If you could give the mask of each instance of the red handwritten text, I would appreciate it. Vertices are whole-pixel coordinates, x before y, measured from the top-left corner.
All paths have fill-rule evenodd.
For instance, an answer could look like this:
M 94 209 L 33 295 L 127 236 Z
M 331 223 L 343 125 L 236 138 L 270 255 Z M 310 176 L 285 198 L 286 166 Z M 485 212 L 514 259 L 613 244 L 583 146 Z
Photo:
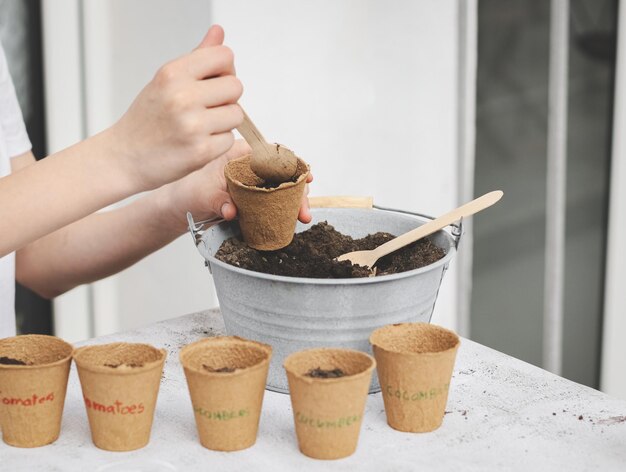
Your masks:
M 84 401 L 87 408 L 104 413 L 126 415 L 131 414 L 131 415 L 143 413 L 145 409 L 142 403 L 137 404 L 123 405 L 125 404 L 117 399 L 114 403 L 108 405 L 94 401 L 84 397 Z
M 54 393 L 50 391 L 50 393 L 42 395 L 33 394 L 32 396 L 22 398 L 14 397 L 8 397 L 2 396 L 0 401 L 5 405 L 19 405 L 29 407 L 48 402 L 54 401 Z

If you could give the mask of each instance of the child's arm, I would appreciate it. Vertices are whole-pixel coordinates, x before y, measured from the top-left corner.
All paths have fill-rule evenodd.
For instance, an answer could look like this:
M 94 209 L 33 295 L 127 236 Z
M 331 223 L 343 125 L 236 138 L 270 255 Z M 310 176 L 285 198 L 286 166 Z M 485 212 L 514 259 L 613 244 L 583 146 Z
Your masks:
M 187 187 L 195 185 L 190 180 L 193 174 L 186 178 L 152 192 L 120 208 L 93 214 L 58 230 L 20 249 L 16 254 L 16 280 L 48 299 L 56 296 L 80 284 L 94 281 L 120 271 L 167 244 L 184 232 L 185 228 L 173 220 L 174 212 L 172 208 L 170 187 Z M 228 193 L 222 194 L 218 173 L 222 171 L 224 158 L 219 158 L 207 166 L 203 186 L 213 192 L 209 204 L 213 202 L 218 213 L 222 205 L 230 200 Z M 229 157 L 247 151 L 247 147 L 238 144 L 228 153 Z M 202 217 L 218 216 L 215 211 L 209 210 Z M 228 216 L 233 217 L 235 211 L 233 207 Z M 184 214 L 177 219 L 184 220 Z M 36 224 L 36 220 L 29 223 Z
M 198 220 L 216 217 L 235 218 L 236 209 L 226 189 L 223 173 L 224 164 L 230 159 L 249 152 L 249 148 L 245 142 L 239 140 L 229 151 L 201 169 L 176 182 L 165 186 L 121 208 L 91 215 L 32 243 L 17 252 L 16 265 L 16 277 L 19 282 L 46 297 L 51 298 L 83 283 L 88 283 L 113 274 L 129 266 L 175 239 L 187 230 L 185 214 L 189 210 Z M 305 195 L 299 218 L 306 223 L 311 220 Z
M 228 48 L 218 45 L 207 46 L 206 37 L 201 47 L 161 68 L 154 78 L 142 91 L 126 113 L 115 125 L 99 134 L 34 164 L 25 167 L 0 180 L 0 257 L 20 248 L 125 197 L 177 180 L 202 167 L 229 149 L 233 143 L 232 129 L 240 124 L 243 118 L 241 110 L 236 103 L 242 92 L 242 86 L 234 75 L 233 54 Z M 215 35 L 215 27 L 206 36 Z

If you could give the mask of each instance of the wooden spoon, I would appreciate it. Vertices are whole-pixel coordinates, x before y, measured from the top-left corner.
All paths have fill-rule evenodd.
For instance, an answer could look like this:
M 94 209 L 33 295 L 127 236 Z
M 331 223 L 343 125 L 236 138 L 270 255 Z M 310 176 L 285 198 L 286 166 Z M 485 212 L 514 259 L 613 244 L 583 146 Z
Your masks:
M 268 144 L 260 132 L 244 110 L 244 121 L 237 129 L 239 132 L 252 148 L 252 156 L 250 165 L 254 173 L 266 181 L 277 183 L 285 182 L 290 180 L 295 176 L 297 169 L 297 158 L 293 152 L 284 146 L 277 144 Z
M 460 219 L 474 214 L 489 207 L 499 201 L 503 195 L 503 191 L 497 190 L 486 194 L 447 213 L 419 227 L 393 239 L 372 250 L 356 251 L 344 254 L 336 258 L 340 261 L 348 260 L 353 264 L 357 264 L 361 266 L 372 268 L 378 259 L 439 230 Z

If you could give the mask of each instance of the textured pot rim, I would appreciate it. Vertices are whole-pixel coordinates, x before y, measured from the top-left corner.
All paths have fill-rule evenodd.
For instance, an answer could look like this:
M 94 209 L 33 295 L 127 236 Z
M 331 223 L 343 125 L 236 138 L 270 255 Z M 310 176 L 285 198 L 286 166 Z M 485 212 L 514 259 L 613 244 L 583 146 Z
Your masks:
M 229 378 L 243 376 L 269 365 L 273 353 L 273 349 L 271 345 L 248 339 L 237 336 L 216 336 L 202 339 L 186 345 L 181 348 L 179 352 L 179 360 L 184 369 L 211 378 Z M 251 345 L 263 351 L 266 355 L 266 357 L 253 365 L 230 372 L 212 372 L 205 370 L 192 367 L 183 362 L 183 357 L 190 351 L 200 348 L 204 344 L 219 343 L 217 342 L 227 343 L 233 345 L 240 345 L 244 344 Z
M 228 167 L 232 165 L 235 162 L 250 158 L 251 154 L 246 155 L 232 160 L 227 163 L 224 170 L 224 175 L 227 180 L 237 186 L 250 192 L 269 193 L 287 189 L 298 185 L 310 175 L 310 165 L 297 156 L 298 161 L 306 166 L 306 172 L 304 172 L 297 178 L 295 182 L 283 182 L 278 187 L 272 188 L 264 188 L 255 186 L 247 185 L 240 181 L 231 177 L 227 172 Z
M 297 379 L 308 384 L 325 385 L 332 385 L 340 383 L 346 383 L 356 381 L 372 374 L 377 365 L 376 359 L 372 356 L 364 352 L 355 349 L 343 348 L 318 347 L 299 351 L 293 353 L 284 358 L 283 363 L 283 367 L 287 374 L 292 376 Z M 311 377 L 301 373 L 291 370 L 286 365 L 290 358 L 297 356 L 304 356 L 313 353 L 323 351 L 339 351 L 355 355 L 361 355 L 368 358 L 371 362 L 369 366 L 364 370 L 355 374 L 336 378 L 321 378 Z
M 374 330 L 367 339 L 374 350 L 380 350 L 386 353 L 394 355 L 414 357 L 434 357 L 448 354 L 449 353 L 458 350 L 461 344 L 461 337 L 455 332 L 451 330 L 435 324 L 422 322 L 405 322 L 382 326 Z M 383 330 L 390 329 L 390 326 L 409 325 L 419 325 L 425 325 L 436 331 L 442 331 L 453 335 L 456 339 L 456 343 L 452 346 L 446 349 L 438 351 L 416 352 L 405 350 L 395 350 L 386 348 L 379 344 L 372 341 L 373 336 L 378 332 Z
M 26 335 L 20 335 L 4 338 L 0 341 L 19 338 L 42 338 L 54 341 L 69 347 L 69 354 L 58 360 L 53 362 L 47 363 L 24 365 L 4 364 L 0 364 L 0 369 L 7 370 L 28 370 L 45 369 L 71 362 L 73 357 L 74 347 L 63 339 L 56 336 L 37 334 L 28 334 Z
M 79 369 L 96 373 L 101 373 L 111 375 L 135 375 L 147 372 L 159 367 L 163 366 L 167 357 L 167 350 L 162 348 L 158 348 L 147 343 L 111 342 L 113 343 L 93 344 L 82 346 L 74 349 L 72 356 L 76 365 Z M 111 368 L 103 365 L 87 362 L 80 360 L 80 353 L 93 348 L 104 346 L 122 345 L 121 344 L 148 346 L 154 349 L 160 353 L 161 357 L 154 361 L 144 363 L 141 367 L 134 367 L 131 369 L 124 369 L 120 370 Z

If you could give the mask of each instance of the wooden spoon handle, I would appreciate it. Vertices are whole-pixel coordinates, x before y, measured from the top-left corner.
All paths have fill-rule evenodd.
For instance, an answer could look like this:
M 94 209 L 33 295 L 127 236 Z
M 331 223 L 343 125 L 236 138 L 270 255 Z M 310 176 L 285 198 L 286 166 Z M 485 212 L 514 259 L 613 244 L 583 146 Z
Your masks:
M 339 196 L 322 196 L 318 197 L 308 197 L 310 208 L 361 208 L 372 209 L 373 205 L 373 197 Z
M 439 230 L 464 217 L 472 215 L 491 206 L 501 199 L 503 192 L 499 190 L 490 192 L 443 215 L 419 227 L 393 239 L 375 249 L 376 255 L 379 258 L 418 240 Z
M 253 155 L 270 157 L 268 154 L 267 148 L 268 144 L 263 136 L 244 110 L 242 109 L 244 116 L 244 121 L 237 129 L 238 131 L 246 141 L 252 148 Z

